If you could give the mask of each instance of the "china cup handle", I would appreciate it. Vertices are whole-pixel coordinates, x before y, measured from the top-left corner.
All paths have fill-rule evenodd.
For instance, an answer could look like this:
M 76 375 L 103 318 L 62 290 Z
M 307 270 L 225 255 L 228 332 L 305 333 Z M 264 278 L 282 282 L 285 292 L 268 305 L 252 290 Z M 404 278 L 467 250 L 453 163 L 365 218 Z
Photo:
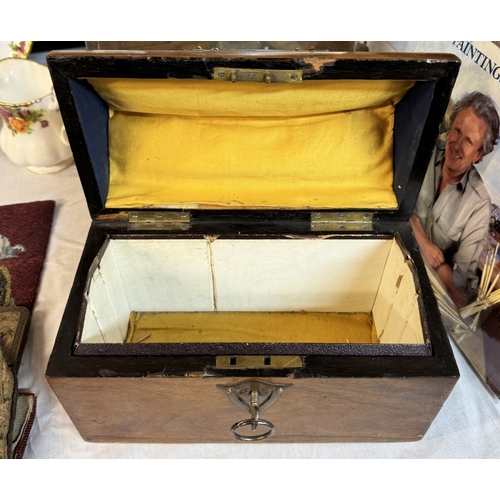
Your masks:
M 59 111 L 59 107 L 58 102 L 53 90 L 52 91 L 50 102 L 48 106 L 49 110 L 54 111 Z M 70 146 L 69 141 L 63 124 L 61 124 L 60 135 L 61 142 L 66 146 Z
M 69 146 L 70 145 L 64 125 L 62 123 L 60 133 L 60 137 L 62 142 L 65 146 Z
M 53 90 L 52 89 L 52 93 L 50 95 L 50 100 L 48 105 L 48 109 L 52 111 L 59 111 L 59 107 L 58 102 Z

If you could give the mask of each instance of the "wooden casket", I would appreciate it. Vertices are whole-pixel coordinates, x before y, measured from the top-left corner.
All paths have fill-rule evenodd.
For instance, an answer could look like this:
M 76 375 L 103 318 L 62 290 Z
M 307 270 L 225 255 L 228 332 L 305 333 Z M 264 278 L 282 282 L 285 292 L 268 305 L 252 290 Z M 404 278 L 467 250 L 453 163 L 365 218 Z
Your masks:
M 96 51 L 53 52 L 47 58 L 60 108 L 93 221 L 47 369 L 47 380 L 84 440 L 96 442 L 159 442 L 170 443 L 253 441 L 275 442 L 406 441 L 422 438 L 458 379 L 458 371 L 409 222 L 459 67 L 459 59 L 447 54 L 389 54 L 267 51 Z

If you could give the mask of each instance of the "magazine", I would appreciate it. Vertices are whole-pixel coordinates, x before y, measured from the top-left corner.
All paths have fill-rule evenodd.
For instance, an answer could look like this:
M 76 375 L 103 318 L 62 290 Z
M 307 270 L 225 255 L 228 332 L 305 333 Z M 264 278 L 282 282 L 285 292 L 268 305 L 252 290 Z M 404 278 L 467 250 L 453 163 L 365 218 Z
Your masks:
M 484 247 L 477 263 L 477 287 L 475 292 L 465 305 L 456 303 L 432 266 L 428 266 L 429 274 L 438 302 L 444 323 L 451 337 L 489 389 L 500 398 L 500 281 L 497 277 L 500 270 L 500 159 L 500 143 L 475 166 L 488 192 L 491 202 L 491 214 L 489 225 L 485 230 Z M 449 109 L 465 94 L 477 91 L 487 95 L 500 107 L 500 42 L 449 41 L 447 42 L 387 42 L 389 49 L 401 52 L 418 52 L 451 53 L 457 55 L 462 61 L 460 71 L 451 97 Z M 369 49 L 373 51 L 383 49 L 384 43 L 376 43 Z

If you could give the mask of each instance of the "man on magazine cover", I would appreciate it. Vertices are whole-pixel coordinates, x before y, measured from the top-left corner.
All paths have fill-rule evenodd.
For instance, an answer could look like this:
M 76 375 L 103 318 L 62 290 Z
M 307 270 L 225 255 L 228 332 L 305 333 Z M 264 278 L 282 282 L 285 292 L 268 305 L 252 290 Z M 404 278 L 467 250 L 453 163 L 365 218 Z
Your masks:
M 419 196 L 415 212 L 411 219 L 411 224 L 418 244 L 424 258 L 436 271 L 455 303 L 460 307 L 478 285 L 477 267 L 490 220 L 491 203 L 490 198 L 481 178 L 474 165 L 492 151 L 499 138 L 499 116 L 494 101 L 488 96 L 478 91 L 463 96 L 455 105 L 450 118 L 451 125 L 445 141 L 441 137 L 438 141 Z

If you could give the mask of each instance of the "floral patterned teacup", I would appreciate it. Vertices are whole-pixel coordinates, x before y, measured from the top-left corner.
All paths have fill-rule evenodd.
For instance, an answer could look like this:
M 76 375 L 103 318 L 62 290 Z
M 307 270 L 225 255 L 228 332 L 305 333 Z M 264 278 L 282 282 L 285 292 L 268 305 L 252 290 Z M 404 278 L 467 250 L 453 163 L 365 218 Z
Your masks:
M 53 92 L 52 81 L 47 67 L 33 61 L 24 59 L 9 58 L 0 60 L 0 117 L 3 123 L 0 132 L 0 146 L 10 160 L 17 165 L 25 166 L 33 173 L 55 173 L 65 168 L 72 163 L 72 155 L 60 114 L 58 104 Z

